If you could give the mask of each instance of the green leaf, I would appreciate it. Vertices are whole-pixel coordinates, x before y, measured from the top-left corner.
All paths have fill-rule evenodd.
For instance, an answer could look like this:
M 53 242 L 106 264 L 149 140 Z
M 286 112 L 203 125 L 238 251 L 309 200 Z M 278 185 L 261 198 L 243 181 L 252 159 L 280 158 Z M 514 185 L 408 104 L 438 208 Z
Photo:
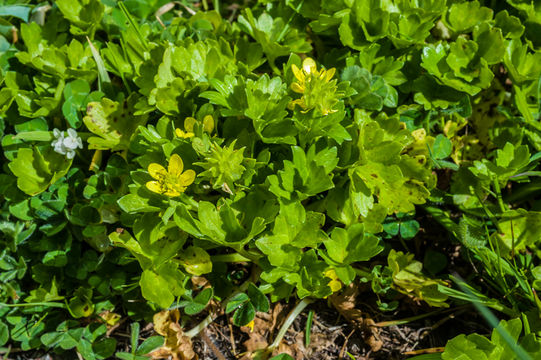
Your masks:
M 9 339 L 9 329 L 7 325 L 4 322 L 0 321 L 0 346 L 2 346 L 5 344 L 6 344 Z
M 150 205 L 150 199 L 140 197 L 136 194 L 127 194 L 118 200 L 118 204 L 122 210 L 128 213 L 147 212 L 154 212 L 162 210 L 158 207 Z
M 404 239 L 409 240 L 407 239 L 412 239 L 418 232 L 420 228 L 420 224 L 414 219 L 407 219 L 409 220 L 401 221 L 400 224 L 400 236 Z
M 151 270 L 144 270 L 141 276 L 140 283 L 142 294 L 144 298 L 157 304 L 162 308 L 166 308 L 170 306 L 173 302 L 175 298 L 166 279 L 165 279 L 155 272 Z
M 32 148 L 20 148 L 17 153 L 17 157 L 8 165 L 10 169 L 17 178 L 17 186 L 23 191 L 29 195 L 35 195 L 44 191 L 52 184 L 67 173 L 73 160 L 69 160 L 64 156 L 53 151 L 51 147 L 43 152 L 37 147 Z
M 150 353 L 151 352 L 164 344 L 164 338 L 161 336 L 151 336 L 143 341 L 139 346 L 136 351 L 136 355 L 145 355 Z
M 435 139 L 432 148 L 432 155 L 434 158 L 439 160 L 444 159 L 450 156 L 452 151 L 452 144 L 450 140 L 442 134 L 438 134 Z
M 117 340 L 113 338 L 105 338 L 95 341 L 92 345 L 92 351 L 96 354 L 96 358 L 100 358 L 104 359 L 109 358 L 113 355 L 116 349 L 117 344 Z
M 306 154 L 301 147 L 293 146 L 292 151 L 293 157 L 292 161 L 284 160 L 284 169 L 277 172 L 278 175 L 272 175 L 267 178 L 270 184 L 269 190 L 279 197 L 285 198 L 289 200 L 294 199 L 298 199 L 302 200 L 319 193 L 333 188 L 334 184 L 330 173 L 336 166 L 338 162 L 337 151 L 335 147 L 323 150 L 318 153 L 315 152 L 315 146 L 310 147 Z
M 267 57 L 271 67 L 275 67 L 274 62 L 277 57 L 284 56 L 294 53 L 305 53 L 311 50 L 310 44 L 300 35 L 298 30 L 289 26 L 281 17 L 273 17 L 265 11 L 256 20 L 250 8 L 246 8 L 238 18 L 238 24 L 241 29 L 248 34 L 262 46 L 263 51 Z M 276 68 L 275 72 L 278 72 Z
M 270 303 L 268 299 L 254 284 L 250 283 L 247 290 L 247 294 L 256 311 L 263 312 L 268 312 L 270 307 Z
M 501 232 L 495 232 L 490 236 L 494 239 L 498 240 L 502 254 L 510 255 L 512 250 L 517 251 L 523 250 L 528 246 L 533 246 L 538 243 L 541 235 L 541 212 L 531 211 L 527 211 L 524 209 L 519 209 L 515 210 L 509 210 L 502 214 L 498 222 Z
M 501 29 L 488 25 L 488 23 L 484 23 L 474 29 L 473 36 L 474 40 L 479 44 L 478 56 L 483 57 L 489 65 L 500 63 L 502 61 L 505 49 L 505 45 Z
M 225 310 L 226 314 L 228 314 L 237 309 L 244 304 L 250 301 L 250 299 L 248 295 L 244 293 L 239 293 L 232 298 L 227 302 Z
M 308 246 L 315 247 L 325 239 L 327 238 L 326 234 L 320 229 L 324 222 L 324 214 L 313 212 L 306 212 L 303 206 L 299 203 L 293 203 L 281 206 L 280 213 L 276 219 L 272 233 L 264 236 L 256 240 L 256 245 L 263 253 L 267 255 L 270 263 L 275 266 L 279 266 L 287 268 L 295 268 L 297 262 L 301 255 L 301 249 Z
M 361 25 L 364 34 L 367 40 L 373 42 L 387 35 L 389 28 L 390 13 L 386 10 L 384 5 L 379 1 L 372 1 L 368 2 L 364 1 L 355 1 L 352 9 L 352 13 L 355 17 L 356 22 Z
M 190 246 L 181 253 L 180 258 L 180 262 L 187 272 L 193 275 L 200 276 L 204 274 L 212 272 L 212 263 L 209 254 L 203 249 L 199 247 L 194 246 Z
M 55 250 L 47 252 L 44 256 L 42 261 L 45 265 L 57 267 L 62 267 L 66 265 L 68 261 L 66 253 L 66 251 L 62 250 Z
M 4 5 L 0 6 L 0 16 L 3 17 L 15 17 L 20 19 L 24 21 L 24 22 L 28 22 L 30 14 L 32 10 L 32 8 L 28 6 L 20 5 Z
M 187 315 L 194 315 L 204 310 L 207 305 L 213 296 L 213 288 L 206 288 L 199 293 L 193 300 L 188 303 L 184 310 Z
M 58 0 L 56 4 L 64 16 L 73 24 L 71 31 L 77 35 L 86 34 L 100 23 L 104 10 L 104 5 L 98 0 L 76 0 L 72 1 L 68 0 Z
M 132 354 L 135 354 L 135 352 L 138 346 L 140 327 L 140 326 L 138 322 L 134 322 L 130 324 L 131 342 L 131 350 Z
M 521 23 L 520 19 L 514 16 L 510 15 L 507 10 L 503 10 L 498 12 L 495 18 L 495 26 L 499 27 L 502 31 L 504 37 L 511 39 L 519 39 L 524 32 L 525 27 Z
M 441 357 L 444 360 L 446 360 L 462 358 L 466 360 L 488 360 L 489 356 L 492 352 L 493 345 L 491 344 L 489 340 L 478 335 L 466 337 L 468 336 L 462 334 L 449 341 L 446 345 L 445 350 Z
M 81 124 L 81 120 L 79 114 L 79 112 L 83 107 L 88 96 L 90 92 L 90 87 L 87 81 L 81 79 L 77 79 L 67 84 L 64 89 L 64 95 L 65 101 L 62 107 L 62 112 L 65 117 L 68 121 L 71 127 L 78 128 Z
M 237 326 L 244 326 L 251 322 L 255 317 L 256 310 L 255 310 L 254 306 L 251 302 L 247 302 L 243 304 L 242 304 L 236 311 L 233 316 L 233 323 Z
M 276 356 L 275 356 L 270 359 L 271 360 L 293 360 L 295 359 L 288 354 L 281 354 Z
M 468 1 L 470 2 L 456 3 L 452 4 L 448 11 L 448 15 L 444 18 L 449 27 L 456 32 L 461 33 L 469 32 L 477 25 L 482 22 L 492 19 L 493 11 L 489 8 L 480 6 L 479 1 Z
M 392 271 L 393 283 L 395 289 L 402 293 L 422 299 L 432 306 L 445 307 L 450 306 L 445 302 L 449 296 L 439 291 L 438 286 L 445 285 L 444 281 L 437 279 L 432 279 L 426 276 L 422 272 L 422 263 L 413 259 L 413 254 L 406 254 L 392 250 L 388 256 L 388 264 Z
M 354 262 L 361 261 L 367 261 L 382 251 L 383 247 L 379 243 L 378 238 L 368 234 L 364 234 L 364 228 L 363 224 L 352 224 L 348 229 L 336 228 L 332 231 L 330 239 L 324 241 L 325 247 L 330 258 L 337 263 L 343 265 L 348 265 Z
M 92 344 L 87 340 L 83 338 L 79 342 L 76 347 L 78 352 L 86 359 L 91 360 L 95 360 L 96 358 L 94 353 L 92 349 Z

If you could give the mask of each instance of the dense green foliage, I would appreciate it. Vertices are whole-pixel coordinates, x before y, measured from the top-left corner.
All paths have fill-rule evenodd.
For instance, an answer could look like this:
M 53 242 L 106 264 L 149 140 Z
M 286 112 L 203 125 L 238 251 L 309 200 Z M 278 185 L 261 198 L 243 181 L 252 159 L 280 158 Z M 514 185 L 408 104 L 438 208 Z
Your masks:
M 0 135 L 2 142 L 0 245 L 0 346 L 11 343 L 25 350 L 40 348 L 63 352 L 76 348 L 85 359 L 105 359 L 116 353 L 116 340 L 105 335 L 107 328 L 128 315 L 132 321 L 149 321 L 157 311 L 174 306 L 190 317 L 204 311 L 211 299 L 228 300 L 224 306 L 237 326 L 250 324 L 257 311 L 269 311 L 269 301 L 329 297 L 349 284 L 366 283 L 381 312 L 396 309 L 400 301 L 415 300 L 427 307 L 447 307 L 473 302 L 515 319 L 501 324 L 531 357 L 540 355 L 541 303 L 535 291 L 541 289 L 541 206 L 538 162 L 541 158 L 541 6 L 529 1 L 389 0 L 262 0 L 249 2 L 231 14 L 229 6 L 217 0 L 194 12 L 191 0 L 176 4 L 164 1 L 60 0 L 49 6 L 6 1 L 0 8 Z M 511 358 L 516 351 L 496 330 L 490 340 L 479 335 L 461 336 L 450 341 L 442 359 Z M 461 244 L 461 256 L 475 266 L 459 277 L 447 265 L 451 255 L 434 246 L 434 242 Z M 120 358 L 137 359 L 162 344 L 158 337 L 138 346 L 136 335 L 132 353 L 117 353 Z M 441 227 L 448 231 L 437 239 L 422 237 L 419 229 Z M 206 278 L 212 287 L 199 290 L 200 277 Z

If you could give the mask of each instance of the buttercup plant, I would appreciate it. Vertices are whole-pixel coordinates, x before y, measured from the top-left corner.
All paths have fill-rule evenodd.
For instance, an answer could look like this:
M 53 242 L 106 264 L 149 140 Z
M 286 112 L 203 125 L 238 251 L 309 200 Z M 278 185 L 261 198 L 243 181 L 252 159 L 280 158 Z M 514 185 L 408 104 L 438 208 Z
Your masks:
M 167 171 L 162 165 L 155 163 L 151 163 L 148 167 L 148 172 L 155 180 L 146 182 L 146 187 L 150 190 L 157 193 L 165 195 L 169 197 L 174 197 L 178 196 L 186 190 L 186 188 L 194 182 L 196 175 L 195 171 L 190 169 L 183 172 L 184 166 L 181 157 L 177 154 L 173 154 L 169 161 Z
M 540 358 L 541 224 L 541 170 L 541 40 L 541 7 L 529 0 L 340 0 L 161 1 L 58 0 L 50 7 L 36 1 L 11 0 L 0 6 L 0 147 L 0 357 L 9 357 L 9 349 L 17 349 L 25 359 L 45 352 L 59 358 L 142 360 L 145 356 L 182 359 L 211 358 L 210 353 L 194 354 L 195 338 L 210 325 L 220 335 L 224 323 L 242 327 L 250 341 L 235 344 L 237 355 L 221 348 L 226 359 L 241 355 L 266 360 L 286 345 L 280 342 L 307 306 L 320 324 L 327 325 L 326 314 L 338 314 L 358 328 L 341 353 L 321 340 L 311 342 L 308 320 L 305 343 L 287 348 L 297 358 L 337 358 L 349 352 L 352 357 L 400 358 L 430 345 L 422 335 L 406 345 L 378 340 L 379 328 L 408 323 L 410 329 L 449 321 L 447 328 L 480 333 L 448 339 L 439 332 L 433 345 L 443 359 L 467 358 Z M 489 340 L 487 328 L 464 329 L 476 313 L 468 302 L 492 309 L 509 335 L 497 330 Z M 131 350 L 116 334 L 131 333 Z M 290 314 L 275 317 L 282 306 Z M 154 330 L 141 330 L 154 319 Z M 151 331 L 158 334 L 138 344 Z M 272 311 L 272 327 L 264 314 Z
M 289 107 L 293 109 L 297 105 L 303 109 L 303 112 L 307 112 L 314 108 L 318 108 L 324 116 L 337 111 L 338 110 L 331 108 L 339 101 L 334 96 L 337 90 L 336 84 L 337 80 L 332 80 L 337 69 L 333 68 L 328 70 L 322 69 L 318 71 L 316 62 L 311 58 L 306 58 L 303 61 L 301 70 L 294 64 L 291 65 L 291 69 L 297 81 L 291 84 L 291 88 L 294 92 L 304 95 L 299 99 L 290 102 Z

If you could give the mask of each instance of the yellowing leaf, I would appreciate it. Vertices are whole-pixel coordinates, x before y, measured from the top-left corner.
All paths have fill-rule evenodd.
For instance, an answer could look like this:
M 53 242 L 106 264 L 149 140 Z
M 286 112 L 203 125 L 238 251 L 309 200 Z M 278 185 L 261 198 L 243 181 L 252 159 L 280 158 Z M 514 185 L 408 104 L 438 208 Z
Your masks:
M 132 115 L 135 111 L 134 107 L 137 100 L 137 95 L 133 94 L 121 103 L 104 98 L 99 102 L 90 102 L 87 107 L 87 116 L 83 117 L 83 121 L 89 130 L 97 136 L 88 138 L 89 149 L 114 150 L 114 151 L 127 149 L 131 137 L 139 125 L 144 125 L 147 119 L 147 115 Z

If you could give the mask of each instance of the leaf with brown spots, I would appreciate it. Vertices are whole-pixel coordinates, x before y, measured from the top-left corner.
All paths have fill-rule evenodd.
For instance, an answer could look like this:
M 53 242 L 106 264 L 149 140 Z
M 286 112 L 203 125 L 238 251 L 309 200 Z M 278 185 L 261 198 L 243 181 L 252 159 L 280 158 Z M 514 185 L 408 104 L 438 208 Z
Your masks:
M 115 151 L 127 149 L 131 137 L 139 125 L 144 125 L 149 117 L 146 115 L 134 116 L 135 109 L 135 105 L 138 99 L 137 95 L 133 94 L 120 103 L 103 97 L 100 102 L 90 102 L 87 107 L 87 116 L 83 117 L 83 121 L 89 130 L 96 135 L 88 139 L 89 149 L 107 150 L 110 149 Z

